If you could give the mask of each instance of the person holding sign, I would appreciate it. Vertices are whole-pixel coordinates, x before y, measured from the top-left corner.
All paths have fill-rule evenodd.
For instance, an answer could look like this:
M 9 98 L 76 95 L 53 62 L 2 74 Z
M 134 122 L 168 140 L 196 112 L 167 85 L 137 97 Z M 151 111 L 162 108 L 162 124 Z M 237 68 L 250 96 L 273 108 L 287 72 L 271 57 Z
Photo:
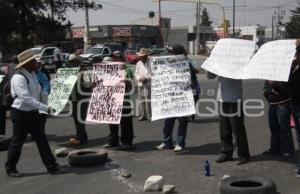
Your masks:
M 85 122 L 87 114 L 88 104 L 89 102 L 85 99 L 89 98 L 92 91 L 93 83 L 92 85 L 91 79 L 87 73 L 89 80 L 87 81 L 84 80 L 84 70 L 82 64 L 81 58 L 78 56 L 71 54 L 69 57 L 69 66 L 72 67 L 80 67 L 79 76 L 78 80 L 75 85 L 71 94 L 71 98 L 73 109 L 72 115 L 75 123 L 76 131 L 76 137 L 69 140 L 69 143 L 73 145 L 81 145 L 87 143 L 88 139 Z M 77 85 L 80 84 L 80 86 Z
M 63 168 L 61 165 L 57 164 L 55 159 L 52 153 L 44 130 L 40 130 L 41 116 L 39 111 L 42 111 L 50 113 L 51 109 L 49 106 L 40 102 L 41 89 L 35 78 L 35 71 L 37 70 L 36 57 L 31 50 L 27 50 L 18 55 L 19 63 L 16 67 L 17 70 L 11 81 L 11 93 L 14 100 L 13 101 L 11 112 L 11 118 L 13 125 L 13 136 L 8 149 L 8 156 L 5 164 L 5 168 L 8 176 L 15 177 L 21 177 L 22 175 L 17 171 L 16 166 L 20 158 L 22 147 L 29 132 L 36 143 L 43 162 L 50 174 L 56 174 L 62 172 Z
M 278 155 L 282 154 L 285 158 L 289 158 L 293 156 L 294 152 L 294 148 L 293 137 L 291 132 L 290 121 L 291 110 L 290 105 L 291 98 L 290 97 L 290 93 L 286 82 L 272 81 L 265 81 L 265 86 L 263 92 L 265 97 L 269 103 L 269 126 L 271 133 L 271 142 L 270 149 L 263 154 Z
M 132 89 L 133 72 L 124 64 L 123 63 L 123 67 L 125 70 L 125 75 L 126 79 L 121 81 L 125 83 L 125 93 L 123 105 L 121 121 L 120 120 L 121 136 L 121 141 L 122 145 L 119 147 L 119 138 L 118 133 L 119 125 L 117 124 L 109 124 L 110 133 L 109 138 L 108 144 L 106 144 L 102 147 L 107 148 L 112 148 L 117 147 L 121 150 L 131 150 L 132 148 L 132 143 L 134 135 L 133 134 L 133 123 L 132 116 L 131 112 L 132 112 L 129 101 L 130 100 L 130 96 L 129 94 Z M 113 56 L 114 62 L 122 62 L 123 60 L 122 53 L 119 51 L 114 51 Z
M 150 61 L 148 57 L 149 54 L 147 49 L 145 48 L 141 48 L 139 52 L 137 54 L 140 58 L 136 65 L 135 76 L 135 78 L 138 84 L 138 93 L 139 105 L 140 117 L 137 119 L 140 121 L 147 120 L 151 121 L 151 103 L 150 105 L 151 99 L 151 68 Z
M 238 152 L 239 159 L 238 160 L 237 165 L 241 165 L 249 162 L 250 157 L 247 136 L 245 127 L 244 122 L 243 107 L 242 96 L 243 98 L 242 89 L 242 80 L 236 80 L 219 76 L 218 79 L 218 83 L 217 100 L 219 103 L 219 125 L 221 144 L 221 151 L 222 153 L 216 161 L 217 163 L 221 163 L 233 160 L 232 156 L 234 148 L 233 145 L 233 140 L 232 136 L 234 135 L 236 141 Z M 208 78 L 213 79 L 217 77 L 215 74 L 208 72 Z
M 188 120 L 188 116 L 183 116 L 181 117 L 174 117 L 165 119 L 164 124 L 163 132 L 164 136 L 163 143 L 156 147 L 159 150 L 168 149 L 172 149 L 173 147 L 173 141 L 172 141 L 174 122 L 175 124 L 176 119 L 178 119 L 179 124 L 176 141 L 176 145 L 174 149 L 174 152 L 181 152 L 185 147 L 185 142 L 187 130 Z M 184 55 L 185 50 L 183 46 L 181 45 L 175 45 L 170 49 L 170 53 L 174 55 Z

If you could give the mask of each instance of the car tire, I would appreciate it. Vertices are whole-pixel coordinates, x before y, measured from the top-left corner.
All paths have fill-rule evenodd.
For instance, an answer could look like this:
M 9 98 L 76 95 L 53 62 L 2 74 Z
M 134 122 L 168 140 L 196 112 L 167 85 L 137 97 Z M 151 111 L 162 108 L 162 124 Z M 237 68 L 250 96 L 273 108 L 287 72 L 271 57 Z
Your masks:
M 0 151 L 6 151 L 8 149 L 11 138 L 8 138 L 2 135 L 0 135 Z
M 68 164 L 69 162 L 70 166 L 79 167 L 84 167 L 100 165 L 108 161 L 108 155 L 106 151 L 102 149 L 95 150 L 93 149 L 81 149 L 83 150 L 78 150 L 70 152 L 68 155 Z
M 277 190 L 276 186 L 274 182 L 271 178 L 260 176 L 231 176 L 233 177 L 226 178 L 221 182 L 220 187 L 220 194 L 277 194 Z

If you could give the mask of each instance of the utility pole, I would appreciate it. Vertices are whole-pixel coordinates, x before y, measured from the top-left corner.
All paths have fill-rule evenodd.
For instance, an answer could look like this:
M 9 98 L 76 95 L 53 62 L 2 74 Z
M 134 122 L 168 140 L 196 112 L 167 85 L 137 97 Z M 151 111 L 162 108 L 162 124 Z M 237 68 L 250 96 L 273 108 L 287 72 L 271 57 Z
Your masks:
M 158 18 L 159 32 L 159 37 L 160 35 L 159 40 L 160 47 L 161 47 L 165 46 L 163 45 L 164 43 L 162 31 L 161 18 L 161 0 L 158 0 L 159 15 Z
M 236 5 L 235 4 L 235 0 L 233 0 L 233 38 L 235 38 L 235 9 Z
M 200 0 L 199 1 L 197 4 L 196 13 L 196 31 L 195 35 L 196 33 L 195 46 L 195 54 L 197 55 L 199 53 L 200 47 L 199 49 L 200 45 L 199 46 L 200 38 L 200 15 L 201 5 Z
M 88 50 L 86 49 L 90 47 L 90 41 L 89 26 L 89 4 L 88 0 L 84 0 L 85 10 L 85 29 L 84 44 L 84 51 Z
M 276 39 L 280 39 L 281 36 L 280 31 L 279 29 L 282 23 L 283 18 L 285 14 L 285 10 L 283 10 L 282 11 L 281 6 L 277 6 L 279 7 L 275 7 L 273 8 L 277 8 L 277 12 L 275 9 L 274 14 L 273 16 L 272 14 L 272 38 L 274 41 L 274 26 L 276 27 Z M 276 24 L 274 25 L 274 20 L 277 20 Z

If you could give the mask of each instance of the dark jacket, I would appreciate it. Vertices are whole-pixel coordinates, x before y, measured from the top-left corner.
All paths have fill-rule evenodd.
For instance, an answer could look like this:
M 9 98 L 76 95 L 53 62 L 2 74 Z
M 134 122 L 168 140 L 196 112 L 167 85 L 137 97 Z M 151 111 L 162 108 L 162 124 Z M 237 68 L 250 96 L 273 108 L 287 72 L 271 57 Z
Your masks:
M 293 104 L 295 104 L 300 105 L 300 64 L 294 60 L 292 64 L 291 71 L 288 83 L 291 96 Z
M 270 104 L 280 104 L 285 103 L 291 100 L 290 95 L 288 84 L 289 83 L 277 81 L 265 81 L 265 85 L 263 91 L 263 93 L 265 97 Z

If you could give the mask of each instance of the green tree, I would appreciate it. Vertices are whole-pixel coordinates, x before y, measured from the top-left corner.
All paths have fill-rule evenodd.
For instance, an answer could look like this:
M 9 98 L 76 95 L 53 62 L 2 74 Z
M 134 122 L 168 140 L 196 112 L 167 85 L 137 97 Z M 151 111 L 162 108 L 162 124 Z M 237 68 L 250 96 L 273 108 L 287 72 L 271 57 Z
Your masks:
M 211 26 L 212 22 L 213 21 L 210 21 L 209 15 L 207 10 L 205 7 L 202 12 L 201 19 L 201 25 L 206 26 Z
M 291 11 L 291 15 L 290 20 L 287 24 L 286 22 L 286 29 L 287 33 L 290 38 L 299 38 L 300 36 L 300 9 L 299 5 L 296 9 L 292 10 Z M 300 6 L 300 3 L 299 4 Z

